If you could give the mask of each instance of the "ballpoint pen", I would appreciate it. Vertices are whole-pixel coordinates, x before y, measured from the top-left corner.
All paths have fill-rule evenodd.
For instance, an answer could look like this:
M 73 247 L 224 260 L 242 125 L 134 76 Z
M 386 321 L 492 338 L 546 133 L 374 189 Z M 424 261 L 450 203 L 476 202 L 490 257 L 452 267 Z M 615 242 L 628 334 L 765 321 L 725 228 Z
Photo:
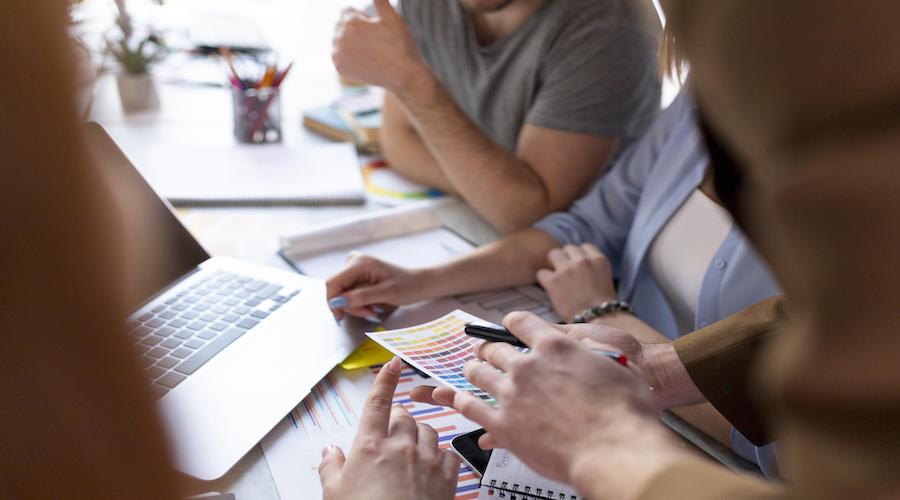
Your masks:
M 504 342 L 520 348 L 528 349 L 528 346 L 503 327 L 487 322 L 471 322 L 466 324 L 464 330 L 467 335 L 477 338 L 492 342 Z M 628 366 L 628 359 L 626 355 L 621 353 L 604 349 L 592 348 L 592 351 L 610 358 L 623 366 Z

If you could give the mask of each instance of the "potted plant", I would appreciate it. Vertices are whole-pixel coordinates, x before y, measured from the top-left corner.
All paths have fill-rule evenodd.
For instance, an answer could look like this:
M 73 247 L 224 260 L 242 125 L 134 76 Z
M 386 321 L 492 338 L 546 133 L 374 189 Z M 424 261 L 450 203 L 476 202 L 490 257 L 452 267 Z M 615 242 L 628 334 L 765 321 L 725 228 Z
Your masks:
M 118 32 L 116 37 L 106 39 L 106 53 L 116 61 L 120 69 L 117 75 L 117 84 L 122 107 L 126 113 L 159 109 L 159 100 L 155 83 L 150 72 L 151 66 L 165 56 L 165 47 L 160 37 L 151 32 L 139 32 L 135 30 L 131 18 L 126 9 L 125 0 L 115 0 L 117 9 L 116 26 Z M 161 4 L 161 0 L 155 1 Z

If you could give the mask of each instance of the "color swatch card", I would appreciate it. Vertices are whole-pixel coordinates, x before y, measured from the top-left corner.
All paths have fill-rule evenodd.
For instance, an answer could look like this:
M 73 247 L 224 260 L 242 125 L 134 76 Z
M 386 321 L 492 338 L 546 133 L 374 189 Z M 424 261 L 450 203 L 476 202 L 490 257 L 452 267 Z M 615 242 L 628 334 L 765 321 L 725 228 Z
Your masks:
M 366 332 L 366 335 L 392 352 L 412 366 L 458 391 L 469 391 L 491 404 L 495 403 L 494 397 L 471 384 L 463 374 L 463 367 L 466 362 L 475 358 L 474 346 L 479 340 L 465 335 L 464 328 L 467 323 L 481 319 L 460 310 L 456 310 L 434 321 L 409 328 L 377 332 Z

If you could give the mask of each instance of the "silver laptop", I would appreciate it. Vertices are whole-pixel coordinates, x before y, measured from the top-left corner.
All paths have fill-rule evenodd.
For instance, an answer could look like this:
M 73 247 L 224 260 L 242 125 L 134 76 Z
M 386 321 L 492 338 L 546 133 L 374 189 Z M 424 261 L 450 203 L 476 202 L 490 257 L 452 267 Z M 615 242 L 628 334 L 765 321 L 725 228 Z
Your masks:
M 349 334 L 336 324 L 326 304 L 324 282 L 299 275 L 229 258 L 211 257 L 177 219 L 169 204 L 158 196 L 99 125 L 89 124 L 87 130 L 88 141 L 112 179 L 111 188 L 127 194 L 128 210 L 122 210 L 123 222 L 138 229 L 142 241 L 163 264 L 162 271 L 147 279 L 134 313 L 129 317 L 128 335 L 168 431 L 177 469 L 207 481 L 221 476 L 309 393 L 312 387 L 361 342 L 361 338 Z

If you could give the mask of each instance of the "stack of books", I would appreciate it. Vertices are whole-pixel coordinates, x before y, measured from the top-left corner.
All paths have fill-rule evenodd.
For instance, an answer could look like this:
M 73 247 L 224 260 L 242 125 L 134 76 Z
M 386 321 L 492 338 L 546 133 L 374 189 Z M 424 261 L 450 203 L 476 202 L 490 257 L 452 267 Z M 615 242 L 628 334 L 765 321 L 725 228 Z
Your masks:
M 353 88 L 344 90 L 343 96 L 330 105 L 308 110 L 303 114 L 302 121 L 304 127 L 320 135 L 333 140 L 353 143 L 362 152 L 372 154 L 380 153 L 380 145 L 379 136 L 382 123 L 382 116 L 383 90 L 372 88 Z

